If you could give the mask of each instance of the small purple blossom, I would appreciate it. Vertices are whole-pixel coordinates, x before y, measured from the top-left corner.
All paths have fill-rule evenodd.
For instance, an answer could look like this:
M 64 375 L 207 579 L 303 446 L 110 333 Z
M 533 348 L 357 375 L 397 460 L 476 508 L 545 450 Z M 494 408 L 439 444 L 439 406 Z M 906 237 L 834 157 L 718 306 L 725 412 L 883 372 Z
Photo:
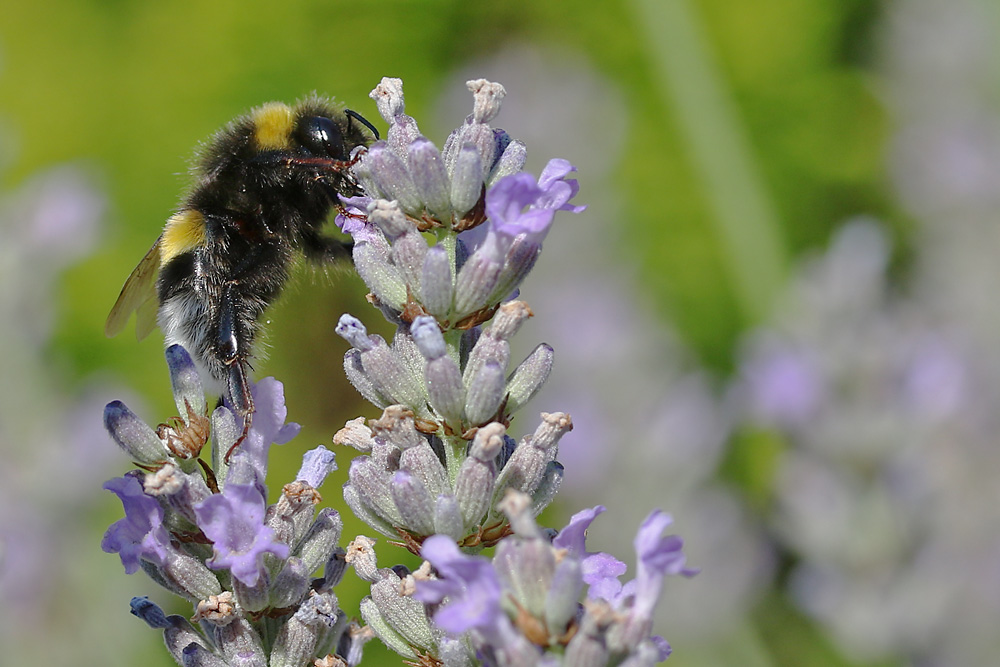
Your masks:
M 228 483 L 222 493 L 211 496 L 194 507 L 199 526 L 214 545 L 214 555 L 206 564 L 215 569 L 229 568 L 236 579 L 248 586 L 255 586 L 264 569 L 263 557 L 266 552 L 283 559 L 289 556 L 289 546 L 276 540 L 273 530 L 264 525 L 265 500 L 256 485 Z
M 106 532 L 101 545 L 103 550 L 108 553 L 118 553 L 127 573 L 132 574 L 138 570 L 140 558 L 161 566 L 165 564 L 170 546 L 170 537 L 163 525 L 164 511 L 157 501 L 144 493 L 142 485 L 134 475 L 127 475 L 107 481 L 102 487 L 116 494 L 121 501 L 125 512 L 125 517 L 112 524 Z
M 462 553 L 450 537 L 442 535 L 434 535 L 425 541 L 421 549 L 421 556 L 430 562 L 438 572 L 439 579 L 419 582 L 413 598 L 425 603 L 436 604 L 449 597 L 448 603 L 437 611 L 433 620 L 447 632 L 460 633 L 476 628 L 489 634 L 489 629 L 509 622 L 500 605 L 501 585 L 490 559 L 479 556 L 469 556 Z
M 662 532 L 674 521 L 671 516 L 659 510 L 654 510 L 642 523 L 634 541 L 637 558 L 637 571 L 633 612 L 647 617 L 651 615 L 660 594 L 664 578 L 669 575 L 693 576 L 701 570 L 685 567 L 686 558 L 682 551 L 683 540 L 675 535 L 663 536 Z
M 583 579 L 588 586 L 588 598 L 611 600 L 618 596 L 622 588 L 618 578 L 626 572 L 627 566 L 621 561 L 606 553 L 600 552 L 590 553 L 585 550 L 586 530 L 595 518 L 606 510 L 605 506 L 600 505 L 581 511 L 573 515 L 568 523 L 553 540 L 553 546 L 566 549 L 571 557 L 580 560 Z
M 502 178 L 486 193 L 486 211 L 495 233 L 512 238 L 520 234 L 526 234 L 531 241 L 540 244 L 545 238 L 556 211 L 564 210 L 576 213 L 582 212 L 587 207 L 570 205 L 569 201 L 579 190 L 578 182 L 574 179 L 566 180 L 566 176 L 576 169 L 566 159 L 551 159 L 537 182 L 531 174 L 520 172 Z

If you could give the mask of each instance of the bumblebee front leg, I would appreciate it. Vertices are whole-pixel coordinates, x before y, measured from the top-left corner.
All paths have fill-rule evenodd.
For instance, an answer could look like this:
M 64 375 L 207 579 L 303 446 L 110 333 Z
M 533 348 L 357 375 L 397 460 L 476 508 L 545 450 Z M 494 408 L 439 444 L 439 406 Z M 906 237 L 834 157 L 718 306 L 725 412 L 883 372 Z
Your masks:
M 308 260 L 319 264 L 339 261 L 346 262 L 352 262 L 352 255 L 353 241 L 344 241 L 324 236 L 314 231 L 304 232 L 301 238 L 301 248 Z

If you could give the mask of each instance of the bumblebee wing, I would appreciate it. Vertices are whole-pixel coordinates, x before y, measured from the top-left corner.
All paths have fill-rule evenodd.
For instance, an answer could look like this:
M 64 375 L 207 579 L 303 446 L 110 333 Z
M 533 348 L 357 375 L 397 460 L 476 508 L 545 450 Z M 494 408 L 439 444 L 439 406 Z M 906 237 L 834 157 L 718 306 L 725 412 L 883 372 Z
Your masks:
M 137 313 L 136 333 L 138 340 L 144 338 L 155 326 L 155 320 L 158 303 L 155 285 L 155 280 L 160 264 L 160 250 L 161 236 L 141 260 L 127 279 L 116 302 L 109 313 L 105 326 L 105 333 L 109 338 L 117 335 L 124 327 L 133 311 Z

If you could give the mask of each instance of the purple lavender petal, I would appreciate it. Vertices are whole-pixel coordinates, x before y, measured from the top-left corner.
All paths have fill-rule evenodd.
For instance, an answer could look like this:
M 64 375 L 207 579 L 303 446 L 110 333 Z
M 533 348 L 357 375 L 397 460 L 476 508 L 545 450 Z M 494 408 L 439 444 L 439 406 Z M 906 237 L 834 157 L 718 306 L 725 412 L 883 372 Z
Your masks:
M 578 192 L 579 186 L 575 180 L 564 180 L 565 175 L 576 169 L 565 160 L 554 159 L 550 161 L 537 183 L 531 174 L 520 172 L 501 178 L 486 194 L 486 211 L 492 227 L 499 234 L 512 238 L 520 234 L 526 234 L 532 243 L 540 244 L 547 233 L 556 211 L 563 210 L 580 213 L 586 207 L 569 205 L 568 201 Z
M 574 514 L 568 523 L 553 540 L 553 546 L 569 550 L 570 555 L 581 559 L 588 555 L 585 546 L 586 532 L 593 520 L 599 515 L 606 511 L 606 506 L 598 505 L 592 508 L 583 510 Z
M 314 488 L 319 488 L 323 483 L 327 475 L 337 469 L 335 453 L 321 445 L 316 448 L 307 452 L 303 457 L 303 462 L 295 480 L 304 481 Z
M 434 620 L 444 631 L 459 633 L 475 628 L 491 633 L 508 621 L 500 605 L 501 585 L 491 562 L 484 557 L 464 555 L 449 536 L 435 535 L 426 540 L 421 549 L 421 556 L 430 562 L 438 572 L 438 580 L 419 581 L 413 597 L 419 601 L 427 603 L 438 603 L 448 596 L 449 602 L 439 609 L 434 616 Z
M 659 510 L 654 510 L 646 519 L 640 527 L 634 542 L 637 558 L 636 594 L 634 612 L 638 615 L 644 617 L 650 616 L 659 596 L 664 578 L 668 575 L 694 576 L 699 570 L 685 567 L 686 558 L 682 551 L 683 541 L 675 535 L 662 536 L 663 530 L 672 523 L 672 516 Z
M 127 573 L 131 574 L 138 570 L 140 557 L 160 566 L 165 564 L 170 541 L 170 536 L 162 524 L 164 512 L 159 503 L 153 498 L 145 494 L 141 483 L 134 475 L 127 475 L 107 481 L 102 487 L 117 495 L 121 501 L 125 512 L 125 517 L 114 523 L 106 532 L 101 544 L 103 550 L 108 553 L 118 553 Z
M 260 491 L 254 484 L 225 484 L 223 493 L 213 495 L 194 507 L 199 527 L 213 543 L 215 555 L 205 564 L 214 569 L 228 568 L 236 579 L 248 586 L 255 586 L 264 569 L 263 559 L 264 553 L 270 553 L 281 559 L 288 558 L 289 546 L 276 540 L 274 532 L 263 523 L 265 511 L 265 500 Z
M 266 476 L 269 449 L 272 444 L 284 444 L 297 435 L 301 427 L 296 423 L 284 423 L 288 413 L 284 401 L 282 383 L 269 376 L 253 385 L 251 389 L 256 409 L 251 427 L 239 451 L 247 456 L 258 476 L 258 482 L 262 484 Z
M 587 595 L 590 599 L 616 600 L 622 591 L 622 585 L 618 578 L 626 572 L 627 568 L 626 564 L 609 554 L 602 552 L 598 552 L 585 557 L 581 563 L 581 572 L 583 580 L 589 587 Z
M 553 540 L 553 547 L 566 549 L 569 556 L 580 560 L 583 579 L 588 586 L 588 598 L 614 601 L 620 594 L 622 586 L 618 579 L 627 569 L 626 564 L 607 553 L 599 552 L 591 553 L 586 551 L 586 531 L 594 519 L 606 510 L 605 506 L 599 505 L 592 508 L 581 511 L 573 515 L 568 523 Z

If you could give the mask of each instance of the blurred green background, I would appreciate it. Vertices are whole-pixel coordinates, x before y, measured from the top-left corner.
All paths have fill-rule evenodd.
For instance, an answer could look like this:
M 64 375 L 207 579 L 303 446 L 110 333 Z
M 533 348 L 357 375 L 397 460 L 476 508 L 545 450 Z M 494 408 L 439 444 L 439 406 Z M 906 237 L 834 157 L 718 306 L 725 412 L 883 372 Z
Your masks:
M 433 118 L 431 105 L 460 69 L 515 42 L 574 58 L 614 84 L 625 100 L 624 117 L 606 117 L 608 131 L 625 131 L 625 152 L 608 171 L 619 215 L 606 222 L 608 246 L 629 259 L 660 317 L 669 318 L 704 363 L 723 374 L 731 368 L 734 343 L 741 332 L 762 316 L 790 258 L 824 243 L 837 222 L 856 213 L 874 214 L 906 231 L 884 188 L 884 145 L 889 128 L 871 67 L 881 3 L 867 0 L 732 0 L 527 2 L 167 2 L 42 0 L 7 4 L 0 10 L 0 146 L 3 190 L 14 189 L 39 170 L 68 161 L 94 176 L 110 202 L 98 251 L 64 271 L 54 292 L 56 324 L 43 356 L 61 391 L 74 396 L 95 375 L 144 397 L 150 422 L 173 412 L 158 333 L 137 344 L 128 333 L 108 341 L 102 323 L 125 277 L 155 238 L 187 182 L 187 160 L 196 144 L 245 109 L 270 99 L 292 100 L 313 91 L 333 95 L 375 121 L 378 116 L 366 94 L 384 75 L 403 78 L 409 111 L 429 136 L 440 142 L 455 119 Z M 304 271 L 275 310 L 269 331 L 270 353 L 258 372 L 285 380 L 290 419 L 305 425 L 294 455 L 275 450 L 275 478 L 293 474 L 302 450 L 323 442 L 350 417 L 373 414 L 342 378 L 341 359 L 347 345 L 331 333 L 339 313 L 352 311 L 375 323 L 357 278 Z M 139 577 L 124 577 L 116 556 L 83 555 L 94 591 L 113 579 L 116 598 L 100 600 L 101 627 L 124 640 L 112 646 L 104 633 L 56 647 L 24 634 L 24 657 L 76 654 L 75 664 L 170 664 L 155 633 L 127 615 L 128 595 L 149 593 L 154 586 Z M 774 664 L 848 665 L 814 627 L 776 594 L 761 601 L 756 623 Z M 97 551 L 101 533 L 121 512 L 112 496 L 95 489 L 77 510 L 93 539 L 79 548 Z M 78 592 L 47 619 L 56 626 L 95 612 L 86 594 Z M 337 505 L 346 462 L 341 454 L 341 472 L 324 487 L 327 500 Z M 365 664 L 399 664 L 375 641 Z M 726 226 L 734 205 L 747 214 L 742 232 Z M 356 612 L 359 587 L 344 591 L 342 606 Z M 736 201 L 718 200 L 719 183 L 731 185 Z M 366 530 L 348 519 L 346 537 Z M 680 651 L 669 662 L 690 665 Z M 124 459 L 106 477 L 126 470 Z M 574 146 L 559 155 L 574 160 Z M 585 202 L 588 176 L 581 174 Z

